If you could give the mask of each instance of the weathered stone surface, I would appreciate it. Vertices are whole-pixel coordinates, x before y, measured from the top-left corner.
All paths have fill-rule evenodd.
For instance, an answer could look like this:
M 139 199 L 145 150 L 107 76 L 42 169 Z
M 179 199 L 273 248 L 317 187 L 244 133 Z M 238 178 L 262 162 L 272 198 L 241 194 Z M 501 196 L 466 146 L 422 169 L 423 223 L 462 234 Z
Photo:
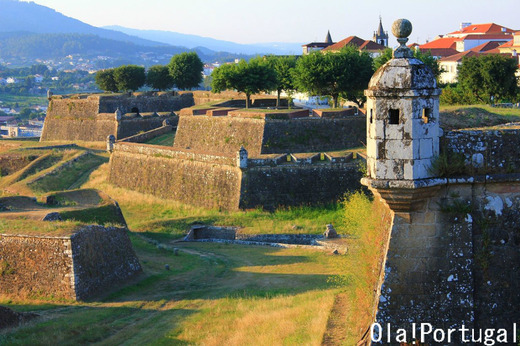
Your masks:
M 336 201 L 346 192 L 360 187 L 359 180 L 361 176 L 357 161 L 353 161 L 351 157 L 344 161 L 336 158 L 325 162 L 309 160 L 293 161 L 279 161 L 260 157 L 249 159 L 241 168 L 237 166 L 236 152 L 231 157 L 193 152 L 188 150 L 183 151 L 148 145 L 139 145 L 132 143 L 116 143 L 111 157 L 109 179 L 112 184 L 189 204 L 212 208 L 231 210 L 261 206 L 267 209 L 273 209 L 281 205 L 287 206 L 314 203 L 326 203 Z
M 314 118 L 306 118 L 285 120 L 230 117 L 187 116 L 180 118 L 175 140 L 174 147 L 181 149 L 189 148 L 195 150 L 209 152 L 217 152 L 230 155 L 234 155 L 243 145 L 251 157 L 261 154 L 311 152 L 341 150 L 356 147 L 365 141 L 365 117 L 356 116 L 340 119 Z
M 328 224 L 327 226 L 326 224 L 326 230 L 324 233 L 324 237 L 330 239 L 338 238 L 338 235 L 335 229 L 332 224 Z
M 61 221 L 62 219 L 60 213 L 56 212 L 53 212 L 49 213 L 43 217 L 42 221 Z
M 159 94 L 130 95 L 73 95 L 66 98 L 62 96 L 53 96 L 50 100 L 47 114 L 42 132 L 41 141 L 66 140 L 105 141 L 108 135 L 114 135 L 118 139 L 125 138 L 143 131 L 148 131 L 162 126 L 165 117 L 155 116 L 142 117 L 138 116 L 130 117 L 126 115 L 136 110 L 141 114 L 153 112 L 165 112 L 169 114 L 173 111 L 192 105 L 193 101 L 191 94 L 176 96 L 172 94 L 158 93 Z M 118 120 L 115 114 L 118 109 L 121 116 Z M 176 125 L 177 117 L 171 120 L 171 124 Z
M 85 226 L 71 236 L 64 237 L 10 235 L 0 235 L 0 290 L 1 294 L 34 297 L 47 297 L 71 299 L 85 299 L 118 285 L 142 270 L 133 250 L 126 229 L 96 226 Z

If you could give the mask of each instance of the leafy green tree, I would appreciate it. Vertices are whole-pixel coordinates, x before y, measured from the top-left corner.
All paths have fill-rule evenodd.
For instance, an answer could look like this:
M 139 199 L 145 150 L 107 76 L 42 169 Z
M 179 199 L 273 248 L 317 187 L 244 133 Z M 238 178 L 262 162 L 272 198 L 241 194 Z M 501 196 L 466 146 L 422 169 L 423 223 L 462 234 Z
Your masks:
M 163 65 L 154 65 L 149 68 L 147 73 L 146 80 L 147 85 L 154 89 L 161 90 L 165 90 L 173 88 L 174 82 L 173 77 L 170 75 L 168 67 Z
M 280 95 L 283 90 L 287 92 L 295 89 L 294 82 L 294 69 L 296 66 L 296 58 L 291 56 L 269 56 L 267 59 L 270 64 L 274 69 L 276 73 L 277 79 L 276 92 L 277 90 L 277 102 L 276 107 L 280 107 Z
M 374 58 L 373 62 L 374 64 L 374 69 L 377 70 L 388 61 L 392 59 L 393 55 L 393 50 L 390 48 L 386 48 L 381 55 L 378 56 Z
M 483 55 L 463 58 L 462 62 L 458 70 L 458 80 L 461 86 L 480 101 L 493 103 L 505 99 L 513 99 L 517 97 L 519 92 L 518 83 L 515 73 L 518 67 L 515 59 L 496 54 L 491 54 L 487 55 Z
M 237 65 L 224 65 L 214 70 L 212 74 L 213 79 L 212 84 L 212 90 L 217 93 L 227 89 L 233 89 L 246 94 L 246 108 L 249 108 L 251 95 L 256 94 L 263 91 L 267 92 L 275 89 L 277 84 L 277 78 L 276 73 L 272 66 L 264 58 L 258 57 L 247 62 L 243 59 Z
M 114 75 L 114 70 L 116 69 L 108 69 L 106 70 L 101 70 L 96 73 L 95 78 L 95 82 L 100 89 L 106 91 L 113 92 L 117 92 L 118 90 Z
M 420 60 L 431 69 L 434 75 L 437 80 L 441 73 L 443 72 L 437 60 L 432 56 L 430 51 L 422 52 L 419 50 L 414 50 L 414 57 Z M 393 57 L 393 50 L 390 48 L 386 48 L 380 56 L 374 58 L 374 67 L 376 71 L 378 69 Z
M 185 52 L 180 54 L 173 56 L 168 66 L 171 75 L 177 88 L 184 90 L 194 88 L 198 86 L 201 83 L 202 79 L 203 64 L 196 52 Z
M 333 108 L 338 107 L 338 99 L 340 96 L 354 102 L 362 107 L 364 100 L 363 91 L 368 87 L 368 83 L 373 73 L 373 62 L 368 53 L 364 52 L 360 53 L 356 47 L 348 46 L 337 53 L 329 53 L 315 52 L 300 58 L 297 62 L 295 70 L 295 84 L 299 90 L 307 92 L 314 95 L 329 95 L 333 100 Z
M 136 91 L 145 84 L 146 80 L 145 68 L 141 66 L 133 65 L 122 65 L 124 66 L 117 67 L 114 71 L 114 77 L 118 90 L 125 91 Z

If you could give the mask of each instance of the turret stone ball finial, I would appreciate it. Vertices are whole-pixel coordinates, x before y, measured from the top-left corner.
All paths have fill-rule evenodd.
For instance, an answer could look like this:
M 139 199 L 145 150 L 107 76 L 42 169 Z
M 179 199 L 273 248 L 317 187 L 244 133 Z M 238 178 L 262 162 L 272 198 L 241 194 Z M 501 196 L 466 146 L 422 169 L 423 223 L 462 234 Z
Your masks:
M 410 21 L 406 19 L 397 19 L 392 25 L 392 32 L 397 39 L 400 45 L 393 53 L 394 58 L 413 58 L 413 52 L 405 45 L 408 40 L 408 36 L 412 33 L 412 25 Z
M 412 25 L 410 21 L 406 19 L 397 19 L 392 25 L 392 32 L 396 38 L 406 38 L 411 34 L 412 30 Z

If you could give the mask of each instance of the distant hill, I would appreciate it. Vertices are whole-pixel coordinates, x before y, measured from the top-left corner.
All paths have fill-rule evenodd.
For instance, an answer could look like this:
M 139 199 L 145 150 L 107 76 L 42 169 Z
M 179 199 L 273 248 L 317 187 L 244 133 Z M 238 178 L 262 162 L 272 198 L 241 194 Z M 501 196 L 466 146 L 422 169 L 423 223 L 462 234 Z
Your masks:
M 64 15 L 50 8 L 31 2 L 23 2 L 16 0 L 0 0 L 0 32 L 22 32 L 45 33 L 72 33 L 96 35 L 102 38 L 134 43 L 135 44 L 145 46 L 164 46 L 169 45 L 164 43 L 156 42 L 130 35 L 117 31 L 95 27 Z
M 130 42 L 126 42 L 103 38 L 92 34 L 64 33 L 52 33 L 42 34 L 27 32 L 14 32 L 4 33 L 0 32 L 0 57 L 5 59 L 19 57 L 49 59 L 78 54 L 85 57 L 102 55 L 119 56 L 132 55 L 138 52 L 152 51 L 156 53 L 168 53 L 177 54 L 187 50 L 187 48 L 181 47 L 166 46 L 156 47 L 148 47 L 140 46 Z
M 232 42 L 194 35 L 184 34 L 170 31 L 150 30 L 143 30 L 127 28 L 119 26 L 106 26 L 103 28 L 119 31 L 123 33 L 141 38 L 178 46 L 184 46 L 188 48 L 203 47 L 216 51 L 225 51 L 233 53 L 252 54 L 279 54 L 283 55 L 294 54 L 301 55 L 302 48 L 300 43 L 278 43 L 240 44 Z
M 95 35 L 81 34 L 39 34 L 24 32 L 0 33 L 0 58 L 9 61 L 15 61 L 19 59 L 59 59 L 69 55 L 76 55 L 83 58 L 90 58 L 100 56 L 107 56 L 117 60 L 115 64 L 126 64 L 131 63 L 147 65 L 160 64 L 167 64 L 173 55 L 188 51 L 186 47 L 171 46 L 149 47 L 137 45 L 130 42 L 125 42 L 101 38 Z M 196 52 L 203 61 L 230 61 L 236 58 L 247 58 L 250 56 L 233 54 L 226 52 L 217 52 L 203 48 L 191 49 Z M 145 59 L 151 55 L 154 56 L 153 60 Z M 102 68 L 113 66 L 96 66 Z

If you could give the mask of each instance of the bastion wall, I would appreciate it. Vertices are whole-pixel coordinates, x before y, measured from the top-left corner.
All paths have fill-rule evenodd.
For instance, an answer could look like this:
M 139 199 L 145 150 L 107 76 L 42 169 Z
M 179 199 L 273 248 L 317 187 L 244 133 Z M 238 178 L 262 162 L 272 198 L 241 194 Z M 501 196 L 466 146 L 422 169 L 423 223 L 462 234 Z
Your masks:
M 0 234 L 0 293 L 7 295 L 26 297 L 83 300 L 101 293 L 141 272 L 141 267 L 131 245 L 126 229 L 110 227 L 106 228 L 101 226 L 85 226 L 68 236 L 55 236 L 33 235 L 34 231 L 26 235 L 20 234 L 16 235 Z
M 103 95 L 74 95 L 66 97 L 60 96 L 54 96 L 50 99 L 47 114 L 42 132 L 41 141 L 75 140 L 94 141 L 105 141 L 108 135 L 113 135 L 119 139 L 127 137 L 162 126 L 164 120 L 168 120 L 174 127 L 178 121 L 173 112 L 193 105 L 193 98 L 191 94 L 175 95 L 171 93 L 158 93 Z M 118 108 L 121 113 L 121 119 L 116 119 L 115 113 Z

